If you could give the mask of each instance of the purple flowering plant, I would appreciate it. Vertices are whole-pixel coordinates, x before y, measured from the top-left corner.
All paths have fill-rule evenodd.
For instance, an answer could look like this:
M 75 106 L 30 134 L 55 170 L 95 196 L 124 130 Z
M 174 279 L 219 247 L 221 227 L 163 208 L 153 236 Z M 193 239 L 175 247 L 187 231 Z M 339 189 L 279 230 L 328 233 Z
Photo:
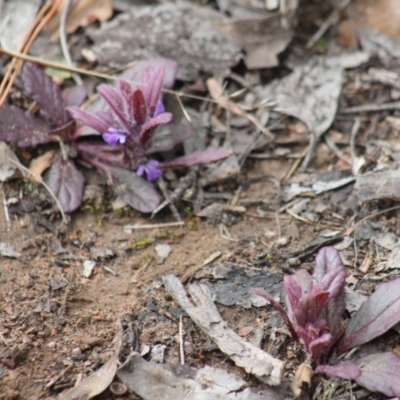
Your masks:
M 83 165 L 94 167 L 105 175 L 114 192 L 129 205 L 142 212 L 152 212 L 160 203 L 160 196 L 153 182 L 161 176 L 164 169 L 187 167 L 219 161 L 233 154 L 232 150 L 220 149 L 200 151 L 167 161 L 161 162 L 148 156 L 151 154 L 170 150 L 188 137 L 191 133 L 179 134 L 169 140 L 157 140 L 157 128 L 170 123 L 173 115 L 165 111 L 162 99 L 162 87 L 173 85 L 177 68 L 177 64 L 172 60 L 163 59 L 154 67 L 147 62 L 139 63 L 130 71 L 125 71 L 124 75 L 134 79 L 141 78 L 141 84 L 133 85 L 124 79 L 118 79 L 116 85 L 100 84 L 97 90 L 101 98 L 90 111 L 78 108 L 87 93 L 80 87 L 74 87 L 64 91 L 39 67 L 33 64 L 26 64 L 23 69 L 22 78 L 26 92 L 39 104 L 42 119 L 13 105 L 5 104 L 0 110 L 0 140 L 16 143 L 18 147 L 34 147 L 50 143 L 59 143 L 61 150 L 53 163 L 43 176 L 45 181 L 57 197 L 65 212 L 71 212 L 78 208 L 82 201 L 85 177 L 78 166 Z M 168 66 L 168 77 L 166 73 L 165 66 Z
M 400 278 L 380 285 L 347 322 L 345 327 L 343 316 L 346 308 L 345 287 L 346 270 L 339 254 L 332 246 L 320 249 L 315 259 L 313 274 L 311 276 L 304 268 L 284 277 L 284 286 L 286 310 L 272 296 L 260 289 L 253 289 L 252 293 L 265 298 L 280 314 L 285 322 L 293 339 L 302 343 L 307 354 L 307 361 L 316 366 L 314 373 L 323 373 L 334 377 L 354 380 L 371 391 L 378 391 L 388 396 L 400 396 L 400 357 L 392 351 L 369 354 L 353 360 L 337 363 L 337 357 L 356 347 L 360 346 L 385 333 L 400 321 Z M 331 360 L 331 364 L 323 363 Z

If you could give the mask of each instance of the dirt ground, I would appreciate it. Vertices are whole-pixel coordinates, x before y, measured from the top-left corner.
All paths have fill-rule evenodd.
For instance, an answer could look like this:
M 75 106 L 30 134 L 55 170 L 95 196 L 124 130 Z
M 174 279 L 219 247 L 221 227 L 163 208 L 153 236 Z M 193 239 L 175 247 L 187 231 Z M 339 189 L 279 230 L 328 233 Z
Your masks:
M 2 312 L 1 349 L 3 398 L 51 398 L 65 388 L 73 386 L 78 378 L 89 375 L 107 361 L 113 353 L 117 319 L 130 320 L 138 333 L 139 349 L 158 344 L 166 344 L 165 362 L 179 363 L 178 325 L 179 319 L 170 312 L 176 305 L 161 286 L 160 277 L 169 272 L 182 276 L 192 268 L 200 265 L 215 252 L 221 252 L 221 257 L 212 264 L 232 262 L 245 266 L 260 265 L 265 269 L 265 277 L 274 272 L 290 269 L 285 253 L 304 253 L 303 266 L 310 266 L 316 248 L 308 256 L 305 249 L 324 229 L 338 229 L 344 233 L 353 226 L 353 216 L 346 216 L 342 203 L 350 201 L 354 188 L 350 185 L 335 192 L 331 192 L 312 200 L 316 204 L 322 202 L 327 205 L 324 214 L 318 214 L 314 223 L 304 223 L 284 213 L 278 215 L 282 241 L 277 237 L 278 227 L 274 212 L 269 212 L 261 218 L 256 211 L 256 206 L 249 207 L 244 215 L 237 215 L 235 224 L 228 228 L 230 240 L 220 234 L 219 224 L 197 218 L 186 218 L 184 227 L 151 229 L 124 233 L 123 225 L 128 223 L 147 224 L 160 224 L 174 220 L 169 213 L 151 220 L 137 214 L 134 218 L 84 212 L 75 213 L 68 228 L 57 230 L 60 221 L 56 220 L 43 227 L 43 217 L 36 213 L 13 215 L 8 230 L 4 214 L 0 214 L 0 241 L 9 243 L 22 254 L 17 258 L 3 258 L 0 268 L 0 304 Z M 256 388 L 259 384 L 236 367 L 216 349 L 211 346 L 208 339 L 187 320 L 187 334 L 190 339 L 186 351 L 186 362 L 195 368 L 203 365 L 222 366 L 245 378 Z M 218 306 L 222 316 L 236 332 L 264 325 L 270 317 L 270 310 L 262 309 Z M 286 376 L 290 379 L 302 350 L 293 347 L 286 333 L 280 333 L 272 340 L 265 331 L 263 345 L 271 354 L 287 361 Z M 91 276 L 87 279 L 79 273 L 84 258 L 92 259 L 91 248 L 113 248 L 115 255 L 98 260 Z M 273 183 L 264 181 L 248 186 L 245 200 L 262 198 L 273 204 L 275 195 Z M 154 246 L 160 243 L 169 243 L 173 251 L 163 264 L 157 264 Z M 397 217 L 389 215 L 379 219 L 380 230 L 397 230 Z M 355 250 L 351 247 L 341 253 L 349 260 L 353 259 Z M 5 193 L 14 193 L 16 185 L 11 183 L 4 186 Z M 372 291 L 370 283 L 364 280 L 362 288 L 366 292 Z M 265 262 L 266 251 L 271 254 L 273 262 Z M 357 257 L 363 259 L 365 252 L 360 246 Z M 281 165 L 274 161 L 268 163 L 270 168 Z M 325 218 L 327 210 L 337 218 Z M 100 398 L 113 398 L 108 391 Z M 125 395 L 124 399 L 135 399 L 135 395 Z M 358 271 L 352 271 L 351 276 L 359 276 Z
M 222 238 L 216 225 L 201 221 L 192 229 L 185 227 L 148 230 L 132 234 L 125 234 L 122 226 L 110 223 L 106 217 L 99 227 L 97 215 L 83 212 L 74 215 L 71 224 L 64 234 L 58 235 L 50 232 L 35 222 L 36 215 L 26 215 L 22 218 L 12 218 L 11 229 L 7 230 L 4 214 L 0 216 L 0 240 L 11 244 L 23 254 L 17 259 L 6 259 L 1 264 L 0 298 L 2 313 L 2 341 L 1 350 L 2 368 L 3 398 L 45 398 L 63 388 L 73 385 L 78 374 L 87 375 L 107 360 L 112 352 L 117 319 L 128 316 L 138 323 L 140 345 L 162 343 L 169 343 L 167 362 L 179 362 L 176 337 L 178 326 L 175 320 L 160 321 L 153 316 L 146 317 L 146 311 L 151 310 L 162 315 L 168 301 L 164 292 L 156 289 L 155 281 L 168 272 L 173 272 L 181 277 L 189 268 L 200 265 L 212 254 L 219 250 L 223 255 L 223 259 L 240 262 L 242 258 L 250 262 L 264 247 L 259 238 L 263 236 L 263 230 L 272 228 L 276 222 L 248 217 L 229 230 L 233 237 L 245 236 L 243 240 L 232 242 Z M 84 278 L 75 269 L 81 257 L 90 257 L 89 251 L 92 246 L 114 248 L 118 256 L 97 262 L 92 278 Z M 227 309 L 223 315 L 238 329 L 253 324 L 257 313 L 250 310 L 246 316 Z M 187 355 L 192 365 L 201 365 L 204 361 L 202 357 L 204 337 L 194 338 L 193 348 Z M 155 260 L 153 246 L 158 243 L 169 243 L 173 251 L 164 264 L 158 265 Z M 154 238 L 154 243 L 141 250 L 132 249 L 132 243 L 144 236 Z M 151 220 L 135 217 L 134 223 L 161 223 L 171 216 Z M 205 357 L 212 364 L 223 362 L 220 355 L 212 352 Z M 104 270 L 105 265 L 115 271 L 116 276 Z M 67 368 L 67 373 L 59 376 Z

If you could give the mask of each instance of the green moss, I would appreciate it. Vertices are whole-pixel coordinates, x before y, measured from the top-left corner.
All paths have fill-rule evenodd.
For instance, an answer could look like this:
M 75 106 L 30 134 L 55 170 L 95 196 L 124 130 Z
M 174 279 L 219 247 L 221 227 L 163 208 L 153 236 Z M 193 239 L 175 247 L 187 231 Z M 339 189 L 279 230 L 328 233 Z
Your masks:
M 182 232 L 173 232 L 172 235 L 174 238 L 180 238 L 184 236 L 184 232 L 180 231 Z
M 189 207 L 185 207 L 184 210 L 185 215 L 189 218 L 194 218 L 195 216 L 195 214 L 193 209 Z
M 132 248 L 135 249 L 143 249 L 147 247 L 154 242 L 153 241 L 153 240 L 147 237 L 143 237 L 145 238 L 140 238 L 136 240 L 132 243 Z
M 119 218 L 121 218 L 125 216 L 126 215 L 126 211 L 125 208 L 117 208 L 119 209 L 114 209 L 113 211 L 114 215 L 118 217 Z
M 195 220 L 189 220 L 186 224 L 188 228 L 188 229 L 193 230 L 197 228 L 197 224 Z
M 163 232 L 159 232 L 157 235 L 157 238 L 160 239 L 165 239 L 169 237 L 169 232 L 167 231 L 161 231 Z

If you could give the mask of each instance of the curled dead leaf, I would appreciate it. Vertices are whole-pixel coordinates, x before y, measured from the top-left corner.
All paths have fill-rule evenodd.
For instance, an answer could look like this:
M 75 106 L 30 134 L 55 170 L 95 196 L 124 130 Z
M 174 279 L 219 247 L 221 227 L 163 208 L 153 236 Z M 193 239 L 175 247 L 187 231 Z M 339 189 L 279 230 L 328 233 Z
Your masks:
M 113 11 L 112 0 L 74 0 L 71 5 L 68 14 L 66 25 L 66 33 L 74 33 L 80 26 L 86 26 L 91 24 L 97 20 L 104 22 L 112 16 Z M 60 21 L 60 15 L 63 7 L 61 7 L 58 14 L 48 23 L 48 28 L 53 39 L 58 39 L 58 32 Z
M 30 164 L 29 170 L 31 173 L 31 178 L 35 181 L 39 183 L 43 182 L 41 175 L 46 169 L 50 167 L 54 160 L 56 155 L 56 150 L 53 149 L 32 160 Z
M 311 384 L 311 380 L 313 375 L 313 371 L 310 365 L 306 364 L 307 363 L 302 363 L 298 368 L 291 382 L 290 386 L 295 398 L 297 398 L 301 395 L 302 391 L 303 384 L 306 383 L 309 387 Z

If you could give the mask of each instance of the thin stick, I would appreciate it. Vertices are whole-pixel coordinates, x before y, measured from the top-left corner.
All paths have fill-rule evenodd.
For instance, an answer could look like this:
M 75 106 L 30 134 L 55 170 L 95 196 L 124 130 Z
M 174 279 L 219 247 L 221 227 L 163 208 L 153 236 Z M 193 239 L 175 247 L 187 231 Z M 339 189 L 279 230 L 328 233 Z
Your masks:
M 179 333 L 180 347 L 180 351 L 181 365 L 184 365 L 185 363 L 184 347 L 183 336 L 183 329 L 182 316 L 181 314 L 179 321 Z
M 63 55 L 66 61 L 69 66 L 73 66 L 74 64 L 71 58 L 67 42 L 66 33 L 66 24 L 68 12 L 71 4 L 71 0 L 64 0 L 64 6 L 61 13 L 59 29 L 59 33 L 60 43 Z M 72 77 L 77 85 L 82 85 L 83 83 L 81 77 L 77 74 L 73 74 Z
M 327 134 L 324 138 L 326 143 L 328 146 L 336 156 L 337 157 L 349 165 L 351 165 L 351 162 L 349 158 L 337 147 L 335 142 L 331 136 Z
M 316 42 L 320 39 L 331 26 L 336 24 L 339 20 L 341 11 L 350 4 L 350 0 L 344 0 L 341 5 L 340 3 L 335 10 L 331 13 L 327 19 L 321 26 L 318 30 L 309 40 L 306 45 L 307 48 L 310 48 L 314 46 Z
M 176 96 L 178 102 L 180 106 L 185 117 L 189 123 L 192 123 L 192 120 L 189 114 L 184 106 L 180 97 L 181 96 Z
M 317 31 L 309 40 L 306 45 L 306 48 L 312 48 L 325 33 L 331 26 L 336 24 L 339 20 L 340 15 L 338 11 L 339 10 L 334 10 L 327 19 L 321 26 Z
M 133 283 L 137 283 L 138 282 L 138 278 L 140 274 L 144 271 L 151 265 L 154 260 L 154 258 L 152 257 L 140 268 L 136 271 L 134 275 L 131 279 L 132 284 Z
M 3 195 L 3 204 L 5 217 L 7 225 L 7 232 L 11 230 L 11 226 L 10 219 L 7 202 L 5 194 L 3 190 L 3 183 L 1 183 L 0 187 L 2 195 Z
M 179 212 L 177 208 L 173 202 L 171 200 L 170 195 L 168 191 L 166 181 L 161 177 L 157 180 L 157 184 L 163 195 L 165 200 L 161 205 L 163 207 L 164 203 L 168 204 L 171 211 L 177 221 L 181 221 L 182 220 L 179 214 Z M 160 211 L 160 206 L 153 211 L 151 218 L 153 218 L 156 213 Z
M 347 107 L 349 108 L 341 109 L 339 110 L 339 114 L 350 114 L 354 113 L 371 112 L 375 112 L 392 110 L 396 110 L 400 109 L 400 102 L 398 101 L 396 102 L 387 103 L 379 104 L 367 104 L 359 106 Z
M 352 128 L 350 139 L 350 149 L 352 161 L 352 170 L 353 174 L 356 174 L 355 167 L 356 154 L 355 153 L 355 142 L 356 136 L 359 131 L 361 125 L 361 121 L 360 117 L 356 117 Z
M 124 226 L 124 229 L 138 230 L 141 229 L 150 229 L 163 228 L 176 227 L 183 226 L 185 222 L 181 221 L 177 221 L 173 222 L 156 224 L 145 224 L 141 225 L 137 224 L 133 225 L 128 225 Z
M 69 66 L 49 61 L 23 54 L 19 52 L 10 51 L 0 47 L 0 54 L 4 54 L 24 61 L 34 63 L 46 67 L 58 70 L 81 74 L 98 78 L 114 81 L 118 79 L 118 77 L 114 77 L 110 75 L 94 71 L 86 70 L 81 68 Z M 203 96 L 194 95 L 163 88 L 161 92 L 172 94 L 180 97 L 184 97 L 193 99 L 197 100 L 206 101 L 217 104 L 217 101 Z M 129 83 L 144 87 L 147 86 L 142 83 L 132 80 L 128 80 Z
M 289 169 L 284 175 L 281 179 L 281 180 L 283 183 L 287 183 L 288 181 L 293 175 L 299 166 L 302 161 L 304 157 L 308 152 L 309 151 L 309 147 L 306 147 L 301 154 L 293 163 Z
M 286 209 L 286 212 L 294 218 L 306 223 L 307 224 L 311 225 L 315 225 L 316 224 L 311 221 L 294 213 L 294 212 L 289 209 Z
M 214 253 L 209 257 L 201 264 L 188 269 L 182 276 L 180 279 L 183 284 L 185 282 L 200 270 L 221 256 L 223 254 L 219 251 L 218 251 Z
M 51 387 L 68 372 L 74 365 L 74 363 L 72 362 L 58 374 L 48 382 L 45 386 L 46 388 L 50 388 Z

